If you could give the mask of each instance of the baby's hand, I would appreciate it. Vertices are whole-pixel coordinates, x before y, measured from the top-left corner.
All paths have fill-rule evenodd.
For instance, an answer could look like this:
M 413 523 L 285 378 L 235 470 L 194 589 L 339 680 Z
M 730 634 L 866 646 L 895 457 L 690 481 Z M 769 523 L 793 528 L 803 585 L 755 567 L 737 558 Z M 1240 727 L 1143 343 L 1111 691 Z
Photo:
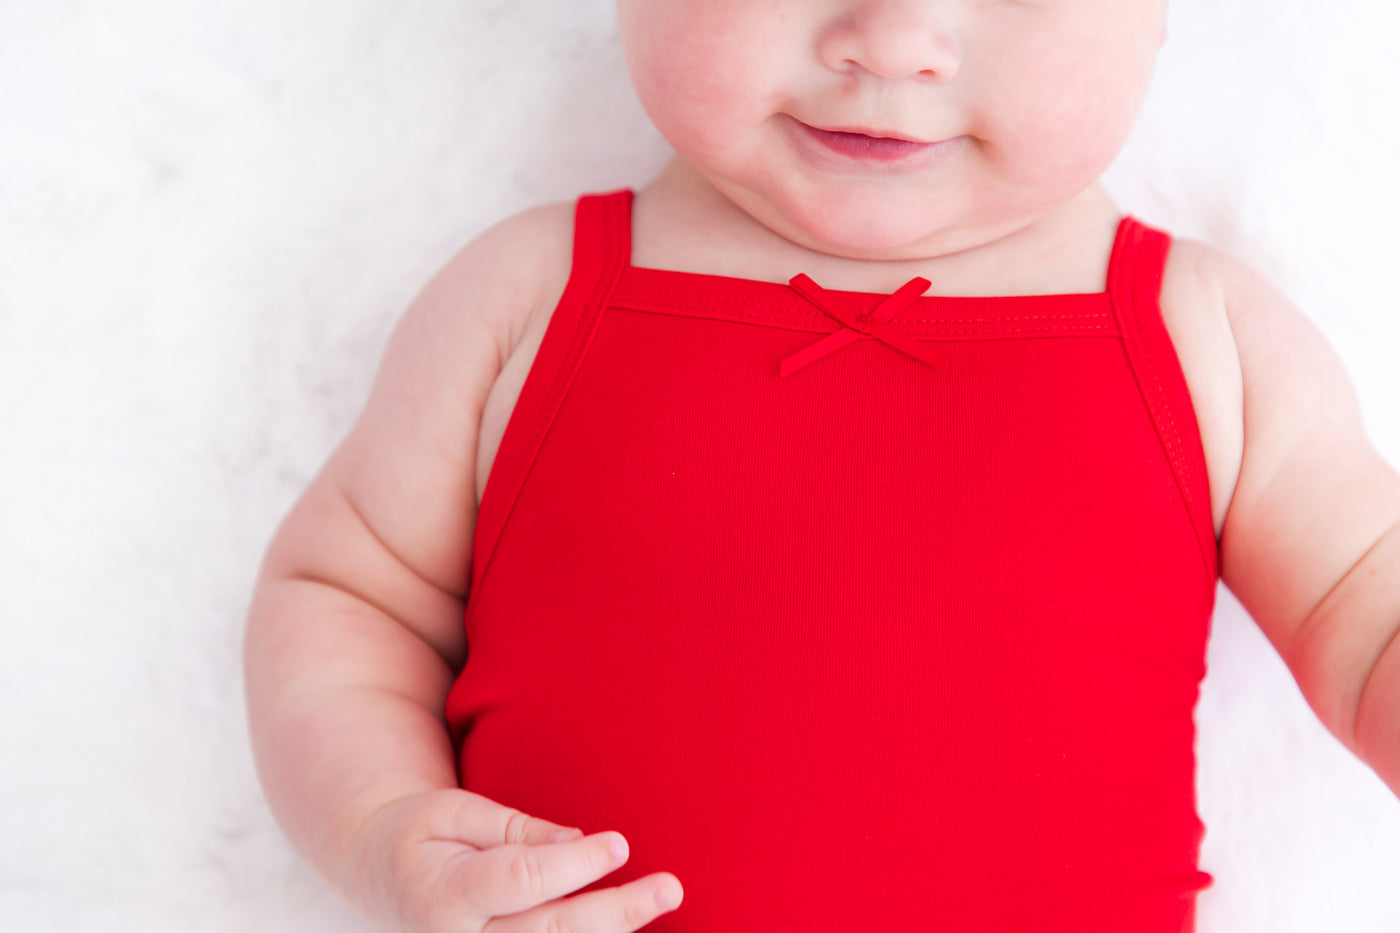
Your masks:
M 680 903 L 683 893 L 678 880 L 667 872 L 652 874 L 624 885 L 565 899 L 568 894 L 621 867 L 627 860 L 626 842 L 617 832 L 602 832 L 589 836 L 528 815 L 467 791 L 442 789 L 402 798 L 376 812 L 357 832 L 350 857 L 357 903 L 381 926 L 397 933 L 531 933 L 560 930 L 618 933 L 637 930 Z M 613 854 L 611 843 L 619 844 L 621 856 Z M 563 834 L 564 840 L 551 842 L 551 836 Z

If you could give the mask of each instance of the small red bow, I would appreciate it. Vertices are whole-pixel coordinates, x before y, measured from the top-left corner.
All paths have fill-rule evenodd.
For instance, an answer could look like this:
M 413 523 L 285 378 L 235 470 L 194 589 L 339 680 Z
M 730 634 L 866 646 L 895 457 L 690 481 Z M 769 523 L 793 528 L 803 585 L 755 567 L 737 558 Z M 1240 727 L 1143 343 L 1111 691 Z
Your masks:
M 823 289 L 804 273 L 790 279 L 790 285 L 824 312 L 845 326 L 781 361 L 780 376 L 785 377 L 836 350 L 863 337 L 873 337 L 936 368 L 946 366 L 946 357 L 940 352 L 913 339 L 908 334 L 885 322 L 909 306 L 931 286 L 931 282 L 921 277 L 914 278 L 893 293 L 885 297 L 873 311 L 852 316 L 834 302 L 827 303 Z

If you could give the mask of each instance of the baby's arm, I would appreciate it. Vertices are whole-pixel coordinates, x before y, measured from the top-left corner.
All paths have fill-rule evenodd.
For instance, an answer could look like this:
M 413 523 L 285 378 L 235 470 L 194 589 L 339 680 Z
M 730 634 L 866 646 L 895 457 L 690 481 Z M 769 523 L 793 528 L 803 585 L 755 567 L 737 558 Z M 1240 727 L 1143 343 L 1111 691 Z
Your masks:
M 1400 796 L 1400 573 L 1400 476 L 1377 452 L 1365 434 L 1360 408 L 1343 363 L 1314 326 L 1271 286 L 1242 264 L 1210 251 L 1201 260 L 1201 279 L 1218 283 L 1237 348 L 1243 384 L 1244 445 L 1239 477 L 1221 533 L 1221 576 L 1284 659 L 1320 720 Z
M 570 899 L 565 896 L 624 864 L 609 848 L 620 836 L 612 831 L 550 845 L 550 834 L 565 828 L 460 789 L 444 711 L 445 696 L 467 653 L 463 622 L 476 513 L 475 465 L 481 412 L 506 355 L 541 296 L 560 252 L 567 258 L 571 229 L 542 207 L 498 224 L 467 247 L 425 288 L 394 332 L 363 414 L 283 522 L 268 550 L 249 612 L 244 649 L 249 726 L 260 779 L 270 807 L 296 849 L 350 902 L 387 929 L 478 931 L 494 916 L 524 914 L 516 929 L 572 928 L 634 931 L 662 912 L 657 891 L 680 903 L 679 883 L 664 872 Z
M 343 882 L 341 866 L 350 838 L 370 813 L 391 800 L 425 790 L 456 787 L 455 763 L 440 713 L 454 671 L 467 654 L 462 624 L 475 514 L 473 469 L 480 411 L 501 366 L 502 316 L 490 313 L 490 302 L 521 300 L 509 294 L 510 281 L 478 275 L 492 264 L 470 254 L 490 250 L 499 240 L 487 237 L 472 244 L 427 286 L 394 331 L 364 413 L 282 523 L 267 552 L 249 613 L 244 649 L 249 722 L 259 773 L 271 808 L 296 848 L 332 882 Z

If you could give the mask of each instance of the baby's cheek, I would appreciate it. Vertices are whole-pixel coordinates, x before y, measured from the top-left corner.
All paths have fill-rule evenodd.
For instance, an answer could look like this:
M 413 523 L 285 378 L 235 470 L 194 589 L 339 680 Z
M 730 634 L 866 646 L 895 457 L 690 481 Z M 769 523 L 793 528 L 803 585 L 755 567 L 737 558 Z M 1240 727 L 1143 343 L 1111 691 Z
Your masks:
M 792 29 L 782 1 L 755 3 L 751 0 L 642 0 L 628 4 L 627 21 L 620 24 L 630 74 L 637 96 L 659 131 L 669 139 L 708 148 L 752 130 L 772 114 L 777 96 L 788 83 L 784 76 L 793 56 L 805 47 Z
M 687 125 L 701 124 L 723 117 L 727 101 L 732 102 L 732 82 L 721 70 L 714 68 L 714 57 L 706 51 L 707 40 L 702 36 L 680 39 L 666 50 L 651 48 L 640 51 L 631 62 L 632 84 L 639 100 L 662 134 L 684 130 Z
M 1017 109 L 1004 124 L 994 128 L 994 143 L 1005 149 L 1012 174 L 1042 187 L 1075 194 L 1099 177 L 1121 150 L 1135 122 L 1142 98 L 1138 90 L 1088 74 L 1068 76 L 1048 94 L 1043 88 L 1029 91 L 1024 98 L 1028 105 Z

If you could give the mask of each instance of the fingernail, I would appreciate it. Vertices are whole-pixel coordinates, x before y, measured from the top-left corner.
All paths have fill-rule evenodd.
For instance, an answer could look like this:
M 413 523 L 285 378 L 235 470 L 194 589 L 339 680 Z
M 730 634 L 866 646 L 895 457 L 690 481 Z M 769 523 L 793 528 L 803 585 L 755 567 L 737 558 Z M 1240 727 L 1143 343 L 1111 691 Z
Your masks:
M 613 856 L 617 861 L 621 862 L 626 860 L 628 853 L 628 846 L 623 837 L 619 835 L 615 835 L 609 842 L 610 849 Z
M 663 884 L 655 890 L 655 901 L 659 909 L 665 911 L 673 910 L 678 904 L 678 899 L 674 890 L 670 884 Z
M 547 841 L 551 843 L 570 841 L 574 839 L 580 838 L 584 835 L 581 830 L 575 828 L 573 829 L 562 829 L 552 832 L 548 837 Z

